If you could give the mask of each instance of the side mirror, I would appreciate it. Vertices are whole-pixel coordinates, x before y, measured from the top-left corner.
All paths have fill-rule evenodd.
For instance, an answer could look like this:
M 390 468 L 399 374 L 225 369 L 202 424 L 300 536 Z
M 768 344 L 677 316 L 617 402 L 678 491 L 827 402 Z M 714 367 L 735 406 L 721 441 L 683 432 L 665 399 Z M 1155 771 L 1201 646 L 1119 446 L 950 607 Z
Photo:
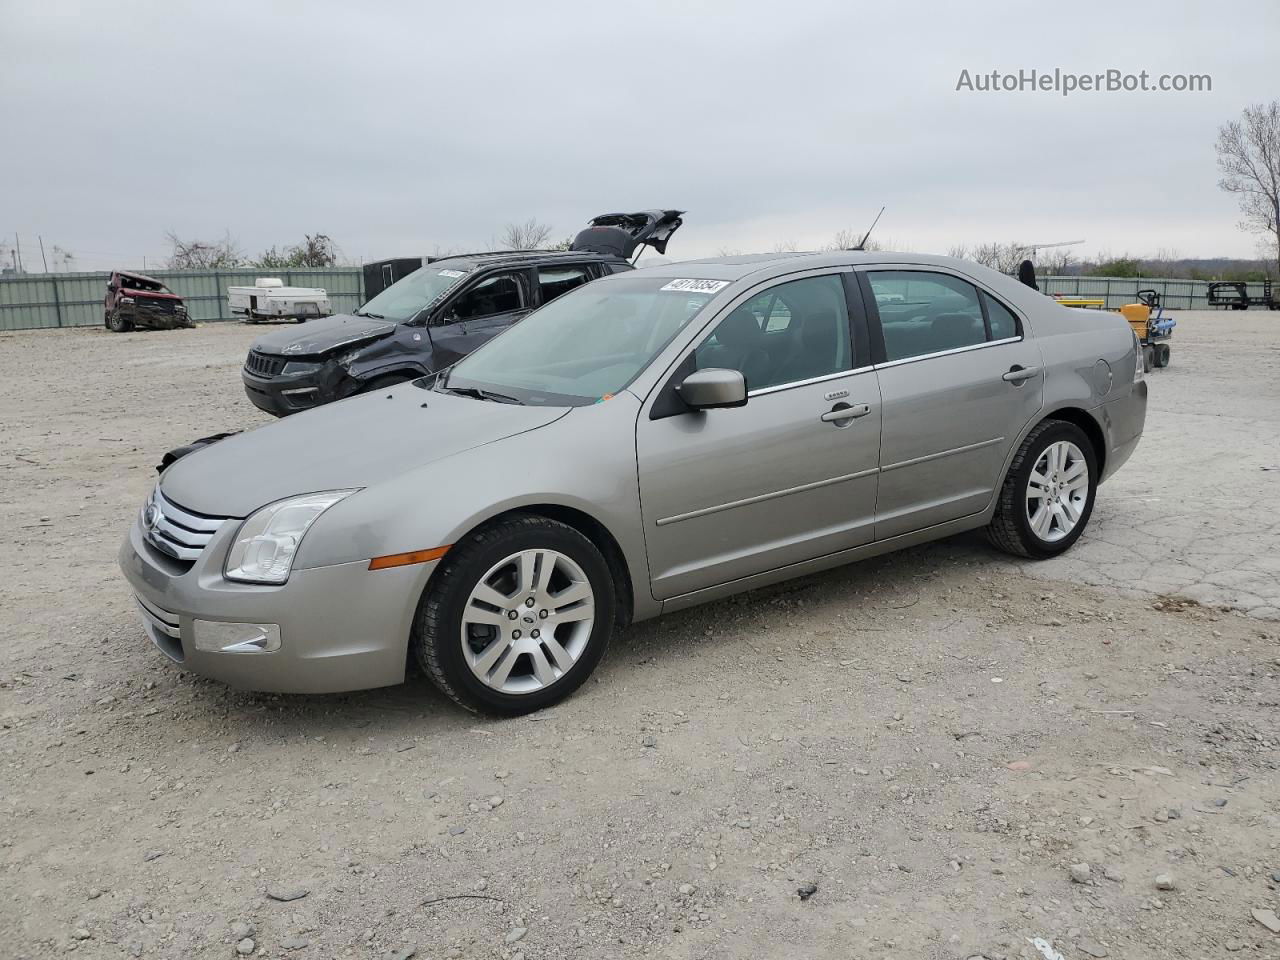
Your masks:
M 692 372 L 676 389 L 681 399 L 690 407 L 696 410 L 738 407 L 747 404 L 747 384 L 741 371 L 719 368 L 708 368 Z
M 108 281 L 107 287 L 109 291 L 114 292 L 120 288 L 118 283 Z

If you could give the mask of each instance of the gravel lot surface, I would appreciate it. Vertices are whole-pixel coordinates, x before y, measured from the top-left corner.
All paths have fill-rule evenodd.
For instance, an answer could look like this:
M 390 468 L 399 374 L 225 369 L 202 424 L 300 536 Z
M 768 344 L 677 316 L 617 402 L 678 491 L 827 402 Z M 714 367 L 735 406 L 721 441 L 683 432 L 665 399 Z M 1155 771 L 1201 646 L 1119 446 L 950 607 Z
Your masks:
M 1013 563 L 968 535 L 639 625 L 620 636 L 594 680 L 568 702 L 528 719 L 493 721 L 461 713 L 418 677 L 401 687 L 337 697 L 246 695 L 178 672 L 145 641 L 113 557 L 165 450 L 198 436 L 267 422 L 243 397 L 237 370 L 255 330 L 236 325 L 115 336 L 96 329 L 0 335 L 0 957 L 434 958 L 1044 958 L 1280 957 L 1280 758 L 1280 315 L 1181 313 L 1170 369 L 1152 372 L 1147 436 L 1131 463 L 1101 490 L 1091 529 L 1067 556 L 1043 564 Z

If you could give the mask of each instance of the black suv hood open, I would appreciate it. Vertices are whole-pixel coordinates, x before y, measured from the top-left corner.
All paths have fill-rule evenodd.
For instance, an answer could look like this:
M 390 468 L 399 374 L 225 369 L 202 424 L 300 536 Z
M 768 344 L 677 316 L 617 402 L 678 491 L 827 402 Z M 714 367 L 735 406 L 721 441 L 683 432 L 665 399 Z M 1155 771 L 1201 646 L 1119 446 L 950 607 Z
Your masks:
M 266 333 L 253 342 L 251 349 L 260 353 L 287 357 L 317 356 L 354 344 L 371 342 L 389 335 L 395 330 L 396 323 L 371 317 L 338 314 L 308 321 L 300 327 L 286 327 Z

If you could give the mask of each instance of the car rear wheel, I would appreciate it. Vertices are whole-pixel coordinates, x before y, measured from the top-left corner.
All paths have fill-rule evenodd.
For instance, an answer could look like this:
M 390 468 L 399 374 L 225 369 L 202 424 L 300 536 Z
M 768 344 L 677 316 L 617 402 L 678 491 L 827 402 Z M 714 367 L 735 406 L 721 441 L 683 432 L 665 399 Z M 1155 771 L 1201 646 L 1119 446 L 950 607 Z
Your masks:
M 998 548 L 1016 555 L 1036 559 L 1045 559 L 1059 555 L 1071 547 L 1082 534 L 1091 516 L 1098 477 L 1097 460 L 1091 441 L 1081 428 L 1066 421 L 1046 420 L 1035 427 L 1023 442 L 1014 458 L 1001 489 L 995 513 L 987 529 L 988 538 Z
M 575 691 L 592 672 L 606 651 L 614 624 L 615 591 L 607 563 L 592 542 L 572 527 L 540 516 L 517 514 L 481 529 L 450 550 L 425 591 L 416 616 L 412 644 L 417 663 L 440 690 L 467 709 L 503 715 L 519 715 L 554 704 Z
M 132 331 L 135 328 L 133 322 L 121 315 L 119 309 L 113 309 L 106 314 L 105 321 L 107 328 L 113 332 L 123 333 Z

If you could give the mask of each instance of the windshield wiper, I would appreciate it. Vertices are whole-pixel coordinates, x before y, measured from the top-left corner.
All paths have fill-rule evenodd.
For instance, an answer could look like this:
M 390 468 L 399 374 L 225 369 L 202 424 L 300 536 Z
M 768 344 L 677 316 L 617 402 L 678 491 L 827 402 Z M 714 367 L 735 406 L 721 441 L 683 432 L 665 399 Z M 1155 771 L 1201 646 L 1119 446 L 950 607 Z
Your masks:
M 522 405 L 522 401 L 514 397 L 494 391 L 471 387 L 445 386 L 438 387 L 441 391 L 482 400 Z
M 385 316 L 377 313 L 367 312 L 361 312 L 360 310 L 356 310 L 353 315 L 385 320 Z

